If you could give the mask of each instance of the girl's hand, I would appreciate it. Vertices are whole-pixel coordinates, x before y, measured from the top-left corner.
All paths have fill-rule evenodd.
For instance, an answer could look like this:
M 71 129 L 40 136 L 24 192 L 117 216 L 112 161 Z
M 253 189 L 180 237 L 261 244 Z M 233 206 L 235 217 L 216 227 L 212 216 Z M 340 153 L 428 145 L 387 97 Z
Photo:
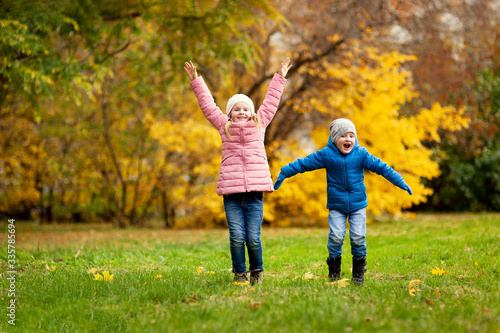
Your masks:
M 279 74 L 284 78 L 286 77 L 286 75 L 291 67 L 293 66 L 291 65 L 290 64 L 290 58 L 286 58 L 284 62 L 281 65 L 280 69 L 278 73 Z
M 195 80 L 198 76 L 196 70 L 196 68 L 191 61 L 185 63 L 185 67 L 184 68 L 188 76 L 191 81 Z

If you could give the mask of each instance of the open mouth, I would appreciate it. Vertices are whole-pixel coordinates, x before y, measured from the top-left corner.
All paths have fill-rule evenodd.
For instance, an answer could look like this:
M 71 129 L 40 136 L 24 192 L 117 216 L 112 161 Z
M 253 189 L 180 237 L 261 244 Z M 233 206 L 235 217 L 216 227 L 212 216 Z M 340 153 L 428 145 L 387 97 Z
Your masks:
M 349 143 L 344 143 L 343 147 L 345 148 L 343 149 L 347 149 L 346 150 L 350 148 L 351 146 L 351 144 Z

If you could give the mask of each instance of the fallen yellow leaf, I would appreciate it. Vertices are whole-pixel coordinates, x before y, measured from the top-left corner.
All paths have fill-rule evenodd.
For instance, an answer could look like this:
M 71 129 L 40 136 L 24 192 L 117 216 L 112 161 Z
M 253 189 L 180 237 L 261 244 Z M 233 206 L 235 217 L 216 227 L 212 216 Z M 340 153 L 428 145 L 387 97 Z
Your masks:
M 424 282 L 420 280 L 412 280 L 411 282 L 410 280 L 409 287 L 410 288 L 415 285 L 419 283 L 420 283 Z
M 251 282 L 247 281 L 243 283 L 241 282 L 234 282 L 231 284 L 241 286 L 246 286 L 250 284 L 250 283 Z
M 415 285 L 421 283 L 423 283 L 423 281 L 419 280 L 411 280 L 408 287 L 409 288 L 409 292 L 410 296 L 415 296 L 416 291 L 418 291 L 419 290 L 415 288 L 411 288 Z
M 438 275 L 442 275 L 446 273 L 446 271 L 436 267 L 435 269 L 431 271 L 433 273 L 431 274 Z
M 331 282 L 327 282 L 326 285 L 335 286 L 339 288 L 344 288 L 349 285 L 348 281 L 350 281 L 346 278 L 343 279 Z

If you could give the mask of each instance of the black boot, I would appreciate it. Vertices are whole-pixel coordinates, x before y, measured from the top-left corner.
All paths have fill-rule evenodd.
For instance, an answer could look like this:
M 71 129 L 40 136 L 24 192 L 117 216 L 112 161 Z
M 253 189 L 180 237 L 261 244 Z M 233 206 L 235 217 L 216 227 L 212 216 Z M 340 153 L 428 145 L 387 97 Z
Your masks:
M 341 266 L 341 256 L 335 257 L 337 258 L 328 257 L 326 262 L 327 262 L 329 269 L 329 274 L 328 276 L 332 282 L 339 280 L 340 280 Z
M 366 271 L 365 266 L 366 268 L 366 257 L 354 257 L 353 255 L 353 266 L 352 277 L 352 281 L 355 285 L 362 286 L 364 283 L 364 274 Z

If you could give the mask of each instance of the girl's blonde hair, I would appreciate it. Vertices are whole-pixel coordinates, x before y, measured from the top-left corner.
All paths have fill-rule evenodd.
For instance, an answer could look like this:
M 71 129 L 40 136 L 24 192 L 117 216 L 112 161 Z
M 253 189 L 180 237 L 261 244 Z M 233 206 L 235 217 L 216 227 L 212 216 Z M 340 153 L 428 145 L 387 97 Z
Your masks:
M 257 114 L 252 114 L 251 119 L 252 120 L 253 120 L 256 126 L 257 130 L 260 130 L 262 126 L 262 124 L 260 118 Z M 231 142 L 233 140 L 229 132 L 229 129 L 233 122 L 231 119 L 224 125 L 224 130 L 225 134 Z

